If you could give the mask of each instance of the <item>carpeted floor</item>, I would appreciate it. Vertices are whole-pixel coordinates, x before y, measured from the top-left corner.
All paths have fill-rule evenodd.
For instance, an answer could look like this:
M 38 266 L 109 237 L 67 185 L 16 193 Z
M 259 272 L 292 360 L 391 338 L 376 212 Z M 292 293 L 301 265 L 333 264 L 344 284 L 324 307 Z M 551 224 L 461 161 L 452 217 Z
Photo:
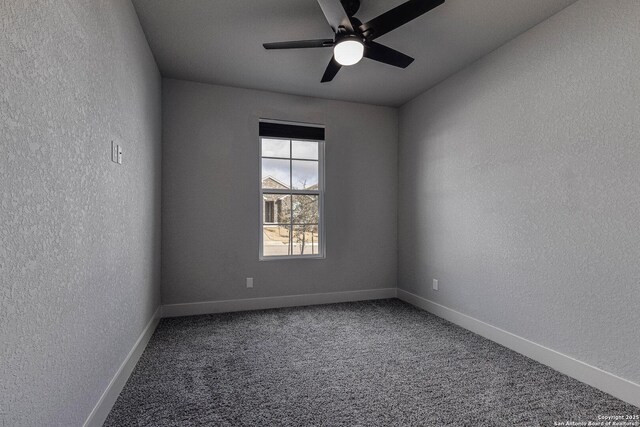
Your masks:
M 107 420 L 105 426 L 362 426 L 446 426 L 553 426 L 555 422 L 597 421 L 597 415 L 640 414 L 640 410 L 483 338 L 398 300 L 375 301 L 167 319 L 163 319 Z

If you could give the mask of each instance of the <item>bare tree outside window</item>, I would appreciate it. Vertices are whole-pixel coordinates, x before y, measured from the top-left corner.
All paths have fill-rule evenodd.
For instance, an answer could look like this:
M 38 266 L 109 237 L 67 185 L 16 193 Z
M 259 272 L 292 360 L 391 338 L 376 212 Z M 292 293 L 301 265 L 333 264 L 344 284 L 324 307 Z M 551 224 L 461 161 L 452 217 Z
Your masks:
M 293 248 L 299 254 L 317 254 L 318 234 L 319 212 L 318 196 L 314 195 L 294 195 L 292 200 L 293 220 Z M 305 181 L 301 187 L 307 188 Z

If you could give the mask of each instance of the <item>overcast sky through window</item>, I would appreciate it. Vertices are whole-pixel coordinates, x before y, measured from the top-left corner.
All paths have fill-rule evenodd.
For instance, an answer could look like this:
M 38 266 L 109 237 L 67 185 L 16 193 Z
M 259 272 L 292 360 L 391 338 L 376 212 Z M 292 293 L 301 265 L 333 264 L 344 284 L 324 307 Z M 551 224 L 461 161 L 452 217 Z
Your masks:
M 263 157 L 278 157 L 274 158 L 262 159 L 262 179 L 270 176 L 281 182 L 288 187 L 298 189 L 308 188 L 318 184 L 318 143 L 311 141 L 293 141 L 277 139 L 272 139 L 262 138 L 262 153 Z M 289 160 L 291 153 L 294 159 L 306 159 L 304 160 Z M 291 177 L 292 183 L 289 182 Z

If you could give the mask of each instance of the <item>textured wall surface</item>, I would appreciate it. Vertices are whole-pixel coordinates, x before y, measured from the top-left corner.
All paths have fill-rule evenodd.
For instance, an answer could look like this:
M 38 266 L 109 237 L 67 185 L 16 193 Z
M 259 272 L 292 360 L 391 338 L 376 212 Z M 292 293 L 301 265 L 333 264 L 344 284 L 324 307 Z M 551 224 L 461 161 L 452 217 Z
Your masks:
M 0 2 L 0 320 L 0 426 L 77 426 L 83 423 L 159 304 L 161 80 L 132 6 L 128 0 L 68 1 L 53 0 L 45 1 L 4 0 Z M 117 138 L 124 146 L 124 164 L 120 166 L 110 161 L 110 139 Z
M 397 268 L 397 109 L 300 97 L 165 79 L 163 83 L 163 214 L 162 262 L 163 304 L 343 291 L 395 287 Z M 300 260 L 258 261 L 260 186 L 258 123 L 260 117 L 326 124 L 326 186 L 325 205 L 327 258 L 323 260 Z M 254 289 L 246 289 L 245 277 L 254 277 Z
M 640 2 L 624 0 L 584 0 L 578 2 L 402 107 L 400 117 L 399 287 L 435 301 L 640 384 L 640 226 L 640 19 Z M 431 290 L 432 277 L 440 279 L 440 291 Z

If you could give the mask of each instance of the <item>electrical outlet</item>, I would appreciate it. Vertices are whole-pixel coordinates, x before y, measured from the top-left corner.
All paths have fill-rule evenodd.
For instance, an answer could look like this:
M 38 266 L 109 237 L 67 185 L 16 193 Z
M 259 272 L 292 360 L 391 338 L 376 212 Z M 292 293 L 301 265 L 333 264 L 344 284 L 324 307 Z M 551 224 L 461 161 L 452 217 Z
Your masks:
M 439 286 L 438 279 L 433 279 L 433 290 L 439 291 L 437 290 L 439 290 Z
M 246 287 L 249 288 L 253 288 L 253 278 L 246 278 Z

